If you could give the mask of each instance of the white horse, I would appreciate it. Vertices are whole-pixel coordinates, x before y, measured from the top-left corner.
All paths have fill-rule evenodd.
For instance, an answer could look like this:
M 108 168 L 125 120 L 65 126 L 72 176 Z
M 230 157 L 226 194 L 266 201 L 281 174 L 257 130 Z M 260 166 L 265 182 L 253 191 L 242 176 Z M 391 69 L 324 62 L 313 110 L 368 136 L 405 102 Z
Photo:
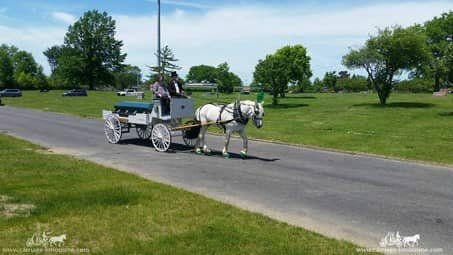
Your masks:
M 403 243 L 404 247 L 410 246 L 408 247 L 414 247 L 419 244 L 420 236 L 421 235 L 417 234 L 413 236 L 404 237 L 403 239 Z
M 66 240 L 66 234 L 65 234 L 58 236 L 50 237 L 49 242 L 51 246 L 57 246 L 59 247 L 63 245 L 65 240 Z
M 224 105 L 207 104 L 198 108 L 195 113 L 195 120 L 199 122 L 202 126 L 195 146 L 197 155 L 203 152 L 207 154 L 211 152 L 206 143 L 205 142 L 205 135 L 208 128 L 211 124 L 216 124 L 220 127 L 224 128 L 225 134 L 225 144 L 222 153 L 225 158 L 229 158 L 228 148 L 232 132 L 238 132 L 243 141 L 243 148 L 240 152 L 241 157 L 246 157 L 248 150 L 248 140 L 245 131 L 245 127 L 249 120 L 252 119 L 254 124 L 257 128 L 261 128 L 263 124 L 264 109 L 261 103 L 248 100 L 244 101 L 238 101 L 232 104 Z

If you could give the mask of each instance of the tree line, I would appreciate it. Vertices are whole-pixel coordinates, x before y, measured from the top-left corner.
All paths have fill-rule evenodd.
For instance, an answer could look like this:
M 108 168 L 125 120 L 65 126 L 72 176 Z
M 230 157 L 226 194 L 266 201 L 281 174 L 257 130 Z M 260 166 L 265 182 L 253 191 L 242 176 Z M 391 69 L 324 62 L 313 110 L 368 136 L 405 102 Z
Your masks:
M 97 89 L 105 87 L 114 87 L 121 89 L 140 84 L 142 79 L 140 67 L 123 64 L 127 54 L 122 53 L 122 41 L 115 39 L 116 23 L 106 12 L 99 12 L 94 10 L 87 12 L 77 21 L 69 27 L 64 39 L 64 44 L 52 46 L 42 53 L 47 57 L 51 71 L 50 77 L 44 76 L 42 66 L 38 65 L 32 55 L 13 46 L 1 45 L 0 50 L 0 87 L 14 87 L 23 89 L 58 88 L 58 89 L 84 87 L 91 89 Z
M 317 78 L 311 83 L 310 57 L 306 55 L 306 50 L 302 45 L 288 46 L 278 50 L 273 54 L 266 56 L 265 60 L 260 60 L 255 68 L 253 85 L 258 86 L 270 92 L 273 96 L 273 103 L 277 103 L 277 96 L 284 97 L 286 91 L 291 90 L 296 92 L 345 91 L 353 92 L 371 89 L 377 92 L 381 104 L 385 105 L 391 93 L 395 89 L 419 92 L 427 91 L 427 84 L 431 84 L 431 91 L 437 91 L 442 87 L 447 87 L 453 85 L 453 13 L 451 11 L 422 24 L 417 24 L 406 28 L 395 26 L 378 30 L 377 35 L 372 36 L 366 41 L 364 46 L 358 49 L 351 49 L 349 53 L 342 58 L 343 65 L 351 70 L 358 69 L 366 71 L 367 77 L 355 75 L 350 75 L 347 71 L 335 72 L 327 72 L 322 80 Z M 400 80 L 401 74 L 407 74 L 409 79 Z
M 20 50 L 16 47 L 3 44 L 0 47 L 0 87 L 14 87 L 26 89 L 34 89 L 43 88 L 48 85 L 47 79 L 43 72 L 43 67 L 38 64 L 30 53 Z
M 358 49 L 352 49 L 343 59 L 343 64 L 350 69 L 362 69 L 367 72 L 369 81 L 378 95 L 381 104 L 385 105 L 392 91 L 398 83 L 397 79 L 403 72 L 407 72 L 410 78 L 422 81 L 433 81 L 433 91 L 438 91 L 442 87 L 450 86 L 453 82 L 453 12 L 448 12 L 423 24 L 419 24 L 405 28 L 396 26 L 379 30 L 377 36 L 371 36 L 366 42 L 364 46 Z
M 272 94 L 274 104 L 278 103 L 278 97 L 285 97 L 288 91 L 299 92 L 341 91 L 354 92 L 371 89 L 377 92 L 381 104 L 385 105 L 391 93 L 395 88 L 409 90 L 414 86 L 421 91 L 426 91 L 426 84 L 433 84 L 432 90 L 436 91 L 453 83 L 453 12 L 449 11 L 422 24 L 418 24 L 405 28 L 398 26 L 390 27 L 378 30 L 377 34 L 370 37 L 361 48 L 351 50 L 342 59 L 343 65 L 351 70 L 360 69 L 366 72 L 368 76 L 351 75 L 348 71 L 327 72 L 323 79 L 316 78 L 312 82 L 311 59 L 303 45 L 288 45 L 258 61 L 253 74 L 254 79 L 251 85 Z M 122 52 L 123 42 L 115 38 L 116 28 L 116 21 L 105 12 L 93 10 L 84 13 L 82 17 L 69 27 L 62 45 L 54 45 L 42 53 L 47 57 L 51 70 L 50 78 L 44 75 L 42 66 L 38 65 L 31 54 L 13 46 L 1 45 L 0 50 L 0 87 L 10 86 L 26 89 L 51 88 L 87 87 L 92 90 L 105 87 L 121 89 L 141 84 L 142 78 L 140 68 L 125 64 L 126 54 Z M 221 92 L 231 93 L 236 86 L 242 85 L 241 79 L 231 71 L 227 62 L 215 66 L 201 65 L 191 67 L 186 77 L 186 81 L 197 82 L 216 82 Z M 165 46 L 156 54 L 160 54 L 161 66 L 149 66 L 151 74 L 146 83 L 152 83 L 156 74 L 162 74 L 167 78 L 171 71 L 180 70 L 175 55 L 169 47 Z M 408 75 L 409 79 L 403 81 L 399 80 L 403 73 Z

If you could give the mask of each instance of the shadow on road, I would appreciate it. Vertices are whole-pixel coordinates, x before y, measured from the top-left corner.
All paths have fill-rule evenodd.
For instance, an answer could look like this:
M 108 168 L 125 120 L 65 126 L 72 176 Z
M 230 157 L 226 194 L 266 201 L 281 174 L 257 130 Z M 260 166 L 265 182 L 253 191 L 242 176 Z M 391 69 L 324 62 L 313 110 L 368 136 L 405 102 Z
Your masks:
M 150 140 L 144 140 L 136 138 L 132 138 L 130 139 L 125 139 L 120 141 L 119 144 L 128 145 L 133 145 L 146 147 L 150 148 L 154 148 Z M 192 153 L 196 155 L 193 147 L 187 146 L 183 144 L 173 143 L 172 143 L 167 153 Z M 258 160 L 266 162 L 274 162 L 279 160 L 281 159 L 273 158 L 271 159 L 254 156 L 253 155 L 249 155 L 244 159 L 239 155 L 241 154 L 234 153 L 230 153 L 231 159 L 250 160 Z M 211 156 L 218 157 L 216 156 L 223 157 L 222 152 L 213 150 L 211 154 Z
M 137 138 L 129 138 L 131 139 L 127 139 L 119 140 L 121 141 L 117 144 L 131 145 L 144 146 L 149 147 L 153 147 L 153 146 L 150 140 L 145 140 Z
M 251 155 L 247 155 L 247 157 L 246 158 L 242 158 L 240 155 L 240 154 L 230 152 L 230 159 L 241 160 L 258 160 L 266 162 L 274 162 L 279 160 L 281 159 L 275 158 L 270 159 L 266 158 L 263 158 Z M 219 157 L 223 157 L 222 152 L 220 151 L 214 151 L 214 149 L 211 153 L 211 156 Z
M 153 148 L 153 146 L 151 140 L 145 140 L 137 138 L 132 138 L 128 139 L 120 140 L 119 144 L 128 145 L 133 145 L 146 147 Z M 172 143 L 168 152 L 170 153 L 183 152 L 189 152 L 193 151 L 193 148 L 185 145 L 181 144 Z

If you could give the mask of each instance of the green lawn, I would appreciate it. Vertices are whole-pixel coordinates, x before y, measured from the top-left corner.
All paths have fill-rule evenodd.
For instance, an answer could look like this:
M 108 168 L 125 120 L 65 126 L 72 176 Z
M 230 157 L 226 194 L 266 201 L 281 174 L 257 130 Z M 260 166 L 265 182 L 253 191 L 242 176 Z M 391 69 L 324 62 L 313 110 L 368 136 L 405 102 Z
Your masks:
M 149 181 L 133 175 L 67 156 L 53 154 L 38 146 L 4 135 L 0 136 L 0 253 L 7 248 L 24 248 L 27 240 L 35 233 L 49 232 L 53 235 L 68 234 L 63 248 L 88 248 L 91 254 L 346 254 L 356 254 L 356 246 L 346 242 L 329 239 L 317 234 L 273 220 L 258 214 L 245 211 L 169 186 Z
M 269 105 L 271 97 L 267 97 L 265 107 L 266 114 L 264 128 L 259 130 L 253 127 L 248 127 L 249 136 L 256 138 L 359 152 L 370 153 L 426 161 L 453 164 L 453 136 L 451 132 L 453 125 L 453 97 L 435 98 L 428 94 L 392 94 L 387 107 L 383 108 L 378 105 L 378 97 L 374 94 L 296 94 L 280 100 L 280 105 L 276 106 Z M 24 91 L 24 98 L 4 99 L 5 104 L 73 114 L 87 117 L 100 118 L 102 109 L 111 109 L 115 102 L 126 99 L 117 97 L 114 92 L 89 92 L 88 98 L 61 98 L 61 90 L 43 94 L 35 91 Z M 222 95 L 218 98 L 200 93 L 194 95 L 197 105 L 209 102 L 232 102 L 236 95 Z M 254 95 L 242 96 L 242 99 L 253 99 Z M 212 131 L 218 130 L 212 127 Z M 148 100 L 151 95 L 147 94 Z

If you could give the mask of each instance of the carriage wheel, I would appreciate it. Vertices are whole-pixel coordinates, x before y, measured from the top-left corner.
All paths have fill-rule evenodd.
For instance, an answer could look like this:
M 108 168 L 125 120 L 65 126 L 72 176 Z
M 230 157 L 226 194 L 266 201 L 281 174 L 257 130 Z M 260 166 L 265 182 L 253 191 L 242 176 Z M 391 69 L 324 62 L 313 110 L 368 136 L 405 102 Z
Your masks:
M 146 140 L 150 138 L 152 133 L 152 127 L 149 125 L 139 125 L 141 126 L 136 126 L 136 130 L 137 134 L 138 135 L 140 139 Z
M 171 142 L 171 133 L 167 126 L 161 123 L 160 123 L 153 126 L 152 131 L 151 139 L 154 146 L 157 151 L 161 152 L 165 152 L 169 149 Z
M 105 136 L 106 139 L 109 143 L 116 144 L 120 141 L 122 134 L 122 130 L 121 123 L 117 116 L 113 115 L 109 115 L 106 119 L 104 128 Z

